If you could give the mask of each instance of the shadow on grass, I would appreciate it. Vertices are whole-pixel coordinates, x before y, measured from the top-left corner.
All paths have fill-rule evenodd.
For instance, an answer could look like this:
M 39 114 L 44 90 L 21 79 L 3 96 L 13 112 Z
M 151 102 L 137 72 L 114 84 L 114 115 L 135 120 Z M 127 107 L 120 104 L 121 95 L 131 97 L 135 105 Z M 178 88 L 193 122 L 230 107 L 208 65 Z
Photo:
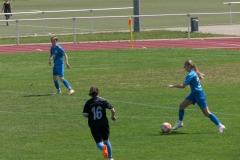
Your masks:
M 38 94 L 34 95 L 26 95 L 22 97 L 35 97 L 48 96 L 53 96 L 55 94 Z
M 216 132 L 201 132 L 203 131 L 199 132 L 190 132 L 192 133 L 180 132 L 172 131 L 169 133 L 160 132 L 160 134 L 156 134 L 155 136 L 168 136 L 179 135 L 194 134 L 216 134 Z
M 188 134 L 190 133 L 181 132 L 177 132 L 173 131 L 169 133 L 160 132 L 160 135 L 163 136 L 175 135 L 179 135 Z
M 173 132 L 173 131 L 169 133 L 160 132 L 155 134 L 151 134 L 151 136 L 172 136 L 183 135 L 190 134 L 192 133 L 180 132 Z

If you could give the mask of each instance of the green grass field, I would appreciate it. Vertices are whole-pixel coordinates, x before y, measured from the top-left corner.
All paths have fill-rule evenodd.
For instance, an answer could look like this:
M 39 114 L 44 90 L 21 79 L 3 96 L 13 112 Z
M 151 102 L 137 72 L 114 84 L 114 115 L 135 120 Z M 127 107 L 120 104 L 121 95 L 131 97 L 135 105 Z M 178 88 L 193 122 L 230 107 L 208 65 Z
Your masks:
M 110 122 L 111 130 L 110 138 L 113 148 L 113 155 L 116 160 L 168 160 L 176 159 L 183 160 L 190 159 L 205 160 L 209 159 L 226 160 L 235 160 L 239 158 L 240 129 L 238 125 L 240 119 L 239 98 L 240 94 L 239 87 L 239 51 L 225 50 L 166 49 L 137 49 L 135 50 L 91 51 L 84 51 L 68 52 L 69 62 L 72 68 L 65 70 L 65 77 L 76 91 L 75 95 L 69 96 L 66 88 L 61 84 L 63 95 L 52 95 L 55 91 L 52 79 L 52 67 L 48 66 L 49 53 L 4 54 L 0 55 L 1 62 L 0 67 L 1 76 L 0 97 L 1 101 L 0 108 L 0 159 L 7 160 L 96 160 L 103 159 L 101 151 L 97 149 L 89 130 L 86 119 L 81 116 L 84 103 L 89 98 L 88 93 L 90 86 L 95 85 L 99 87 L 101 96 L 109 100 L 116 110 L 117 122 Z M 167 84 L 178 84 L 182 83 L 187 73 L 182 66 L 186 59 L 193 59 L 200 71 L 206 74 L 206 79 L 202 81 L 202 85 L 207 95 L 207 101 L 210 109 L 228 129 L 222 134 L 217 134 L 217 128 L 209 119 L 203 116 L 197 105 L 188 107 L 185 114 L 184 127 L 169 134 L 161 134 L 160 125 L 166 121 L 174 125 L 178 120 L 178 106 L 189 93 L 190 89 L 168 89 Z

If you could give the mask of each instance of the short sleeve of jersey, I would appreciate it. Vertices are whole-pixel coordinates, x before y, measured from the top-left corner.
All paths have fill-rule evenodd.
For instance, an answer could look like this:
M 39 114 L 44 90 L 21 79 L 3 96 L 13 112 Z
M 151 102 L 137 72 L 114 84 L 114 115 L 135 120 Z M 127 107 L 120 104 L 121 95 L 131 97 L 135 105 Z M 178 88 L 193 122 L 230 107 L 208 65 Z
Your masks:
M 56 48 L 58 52 L 62 55 L 65 55 L 66 54 L 62 47 L 61 47 L 59 44 Z
M 88 105 L 89 102 L 87 101 L 84 106 L 83 111 L 83 113 L 90 113 L 90 108 L 88 107 L 89 103 Z
M 50 54 L 53 55 L 53 46 L 51 46 L 50 50 Z
M 66 54 L 62 47 L 59 45 L 58 44 L 56 48 L 55 49 L 52 45 L 50 49 L 50 54 L 53 55 L 54 53 L 54 52 L 58 51 L 56 52 L 61 54 L 59 55 L 65 55 Z
M 113 109 L 113 106 L 108 102 L 110 101 L 106 100 L 105 101 L 106 108 L 111 109 L 109 110 Z
M 198 76 L 194 70 L 193 70 L 191 71 L 190 71 L 188 75 L 186 77 L 184 82 L 183 83 L 183 84 L 188 85 L 190 85 L 192 93 L 193 92 L 201 91 L 204 89 L 202 89 L 200 80 Z
M 194 72 L 193 71 L 189 72 L 189 73 L 186 77 L 183 83 L 183 84 L 188 85 L 189 85 L 191 81 L 194 76 Z

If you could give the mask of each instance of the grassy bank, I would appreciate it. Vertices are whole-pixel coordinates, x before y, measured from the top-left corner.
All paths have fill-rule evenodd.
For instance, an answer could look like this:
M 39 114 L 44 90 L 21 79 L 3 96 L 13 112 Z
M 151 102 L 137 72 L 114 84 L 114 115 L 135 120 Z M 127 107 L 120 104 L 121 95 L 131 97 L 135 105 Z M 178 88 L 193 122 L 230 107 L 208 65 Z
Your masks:
M 136 40 L 158 39 L 169 39 L 184 38 L 188 38 L 188 34 L 187 32 L 177 31 L 155 30 L 151 31 L 149 31 L 133 32 L 133 39 Z M 98 41 L 103 41 L 124 40 L 130 40 L 130 36 L 129 32 L 115 32 L 111 33 L 103 33 L 83 34 L 79 34 L 75 37 L 77 42 Z M 46 35 L 48 36 L 22 37 L 20 39 L 20 44 L 41 43 L 49 43 L 50 41 L 50 37 L 53 35 Z M 217 37 L 227 37 L 227 35 L 213 34 L 208 34 L 196 32 L 192 32 L 191 34 L 191 38 L 196 38 Z M 1 38 L 0 41 L 0 45 L 15 44 L 16 44 L 16 39 L 15 37 L 13 38 Z M 73 35 L 56 35 L 60 38 L 60 42 L 72 42 L 75 40 L 74 39 Z

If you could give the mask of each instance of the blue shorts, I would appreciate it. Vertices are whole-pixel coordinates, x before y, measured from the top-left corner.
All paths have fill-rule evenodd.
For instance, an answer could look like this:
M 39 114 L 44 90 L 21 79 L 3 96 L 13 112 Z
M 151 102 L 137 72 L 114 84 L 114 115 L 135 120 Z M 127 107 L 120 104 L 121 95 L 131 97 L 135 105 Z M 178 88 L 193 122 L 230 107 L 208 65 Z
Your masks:
M 190 93 L 190 94 L 186 99 L 192 102 L 194 106 L 195 103 L 197 103 L 201 110 L 202 109 L 203 109 L 209 106 L 207 105 L 206 100 L 206 96 L 204 92 L 205 91 L 200 91 L 202 92 L 194 92 Z
M 53 76 L 59 75 L 59 77 L 63 77 L 64 75 L 64 65 L 60 65 L 58 66 L 54 66 L 53 69 Z

